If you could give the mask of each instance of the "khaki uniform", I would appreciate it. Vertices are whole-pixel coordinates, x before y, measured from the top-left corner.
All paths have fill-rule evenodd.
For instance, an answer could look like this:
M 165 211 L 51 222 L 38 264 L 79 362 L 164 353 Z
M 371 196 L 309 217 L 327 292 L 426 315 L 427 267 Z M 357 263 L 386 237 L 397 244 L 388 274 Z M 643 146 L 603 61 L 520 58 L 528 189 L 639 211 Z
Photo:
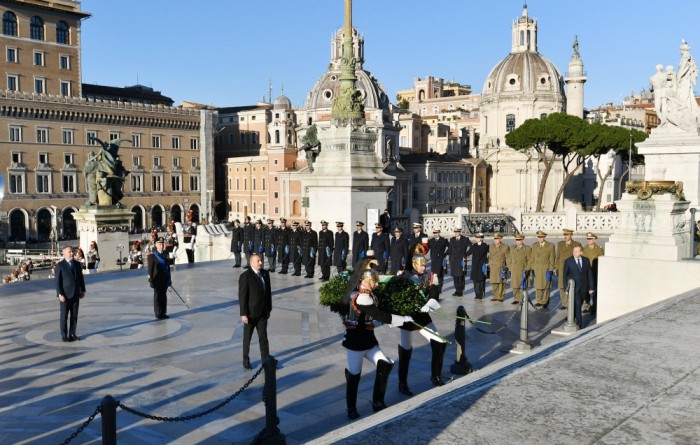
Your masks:
M 529 261 L 531 254 L 531 247 L 524 245 L 510 247 L 507 262 L 508 267 L 511 273 L 511 288 L 513 291 L 515 302 L 519 302 L 521 297 L 522 289 L 522 273 L 529 268 Z
M 564 264 L 565 260 L 573 255 L 573 248 L 577 246 L 582 246 L 579 242 L 572 240 L 567 243 L 564 241 L 559 241 L 556 250 L 556 262 L 558 281 L 558 285 L 562 308 L 568 307 L 568 294 L 566 291 L 566 284 L 563 278 Z
M 546 281 L 546 271 L 553 271 L 555 266 L 555 247 L 551 242 L 544 241 L 541 246 L 539 242 L 535 242 L 531 247 L 530 265 L 529 269 L 533 270 L 535 274 L 534 286 L 536 290 L 536 303 L 547 307 L 549 301 L 549 296 L 551 289 L 551 282 Z
M 489 278 L 492 284 L 493 290 L 493 296 L 492 300 L 497 301 L 503 301 L 505 292 L 506 277 L 501 278 L 501 269 L 506 266 L 506 262 L 509 251 L 509 247 L 501 242 L 498 246 L 494 244 L 489 246 L 489 260 L 490 274 Z

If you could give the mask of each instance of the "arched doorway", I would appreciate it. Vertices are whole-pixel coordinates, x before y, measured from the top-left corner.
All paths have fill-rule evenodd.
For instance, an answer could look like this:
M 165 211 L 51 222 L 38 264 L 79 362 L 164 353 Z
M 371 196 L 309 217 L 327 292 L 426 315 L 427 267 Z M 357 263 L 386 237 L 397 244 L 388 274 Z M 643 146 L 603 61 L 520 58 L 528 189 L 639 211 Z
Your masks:
M 131 210 L 134 214 L 133 222 L 132 222 L 134 231 L 135 230 L 140 230 L 144 229 L 144 222 L 143 209 L 139 206 L 137 205 L 133 207 L 132 206 Z
M 190 210 L 192 213 L 192 222 L 200 223 L 199 222 L 199 214 L 200 210 L 198 205 L 197 204 L 193 204 L 190 206 Z
M 10 212 L 9 217 L 9 222 L 10 226 L 9 230 L 10 236 L 10 241 L 19 242 L 26 241 L 27 237 L 27 217 L 24 211 L 20 209 L 15 209 Z
M 170 213 L 170 217 L 172 222 L 178 222 L 182 223 L 182 207 L 178 204 L 174 204 L 171 208 Z
M 151 210 L 151 216 L 152 226 L 160 228 L 160 227 L 164 226 L 163 215 L 163 208 L 159 205 L 154 205 Z
M 37 220 L 36 224 L 37 232 L 37 238 L 39 242 L 48 242 L 50 237 L 52 226 L 52 213 L 48 209 L 44 208 L 37 212 Z
M 62 228 L 63 239 L 77 239 L 77 228 L 75 220 L 73 216 L 75 209 L 71 208 L 68 208 L 63 211 L 63 218 L 62 216 L 63 224 L 63 230 Z

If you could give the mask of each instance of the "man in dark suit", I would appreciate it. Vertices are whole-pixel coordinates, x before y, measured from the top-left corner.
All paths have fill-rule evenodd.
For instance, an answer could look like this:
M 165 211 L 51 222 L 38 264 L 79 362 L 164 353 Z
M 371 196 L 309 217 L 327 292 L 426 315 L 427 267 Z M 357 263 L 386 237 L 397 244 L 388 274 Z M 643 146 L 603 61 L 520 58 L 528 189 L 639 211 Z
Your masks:
M 267 324 L 272 308 L 270 277 L 268 272 L 262 268 L 262 261 L 259 254 L 252 254 L 250 258 L 250 268 L 244 271 L 239 278 L 239 303 L 241 319 L 244 324 L 243 351 L 243 365 L 246 370 L 252 369 L 250 364 L 249 351 L 253 330 L 257 329 L 259 342 L 261 361 L 269 354 L 269 347 L 267 335 Z
M 484 241 L 484 237 L 483 233 L 476 233 L 476 242 L 468 247 L 466 255 L 472 257 L 472 265 L 470 275 L 470 277 L 474 284 L 475 300 L 483 300 L 485 295 L 485 283 L 487 276 L 485 270 L 485 266 L 488 261 L 489 246 Z
M 148 264 L 148 278 L 150 285 L 154 290 L 154 312 L 156 319 L 168 319 L 167 310 L 167 289 L 172 284 L 171 279 L 169 262 L 164 251 L 164 237 L 158 237 L 155 242 L 156 248 L 149 257 Z
M 321 224 L 322 228 L 318 233 L 318 260 L 321 271 L 321 275 L 320 280 L 327 281 L 330 279 L 330 272 L 334 248 L 334 235 L 332 231 L 328 229 L 328 222 L 322 219 Z
M 383 226 L 378 223 L 375 226 L 375 233 L 372 234 L 370 245 L 370 249 L 373 250 L 379 264 L 376 269 L 380 273 L 386 273 L 390 249 L 390 244 L 389 235 L 383 231 Z
M 62 249 L 63 259 L 55 265 L 56 286 L 57 296 L 60 303 L 60 329 L 63 342 L 79 341 L 80 339 L 76 334 L 79 304 L 79 300 L 84 298 L 86 290 L 82 270 L 80 263 L 73 259 L 73 251 L 70 246 L 66 246 Z M 68 319 L 70 319 L 70 327 L 68 327 Z
M 300 239 L 300 244 L 302 257 L 302 261 L 304 265 L 306 275 L 305 278 L 313 278 L 315 272 L 316 258 L 318 254 L 318 235 L 316 231 L 312 229 L 312 223 L 309 221 L 305 221 L 305 229 L 301 232 Z
M 231 230 L 232 235 L 230 252 L 234 254 L 235 264 L 231 267 L 236 268 L 241 268 L 241 254 L 243 243 L 243 230 L 240 226 L 240 222 L 237 218 L 234 223 L 233 227 Z
M 349 250 L 349 235 L 344 230 L 344 222 L 336 222 L 336 230 L 334 241 L 333 261 L 333 265 L 337 267 L 337 273 L 339 274 L 346 270 L 347 266 L 346 260 Z
M 565 260 L 563 271 L 563 282 L 566 286 L 571 278 L 574 280 L 575 289 L 574 300 L 574 311 L 575 321 L 580 329 L 582 326 L 582 306 L 585 296 L 592 294 L 595 290 L 595 285 L 592 268 L 589 259 L 582 256 L 582 248 L 580 245 L 573 248 L 573 255 Z
M 364 223 L 361 221 L 357 221 L 356 226 L 357 230 L 353 234 L 353 247 L 352 245 L 353 268 L 366 254 L 367 250 L 369 250 L 369 237 L 366 231 L 363 230 Z
M 406 263 L 411 261 L 409 254 L 408 243 L 407 239 L 403 237 L 403 231 L 399 226 L 395 230 L 395 235 L 391 240 L 390 251 L 391 273 L 392 275 L 396 275 L 399 271 L 403 271 L 406 267 Z
M 299 229 L 299 223 L 295 220 L 292 224 L 292 228 L 288 235 L 289 247 L 289 258 L 293 268 L 292 276 L 300 276 L 301 274 L 302 257 L 301 246 L 301 233 Z
M 454 230 L 454 237 L 451 238 L 449 242 L 449 249 L 448 253 L 450 265 L 450 272 L 454 279 L 455 291 L 454 296 L 463 296 L 465 285 L 465 276 L 467 256 L 467 251 L 472 242 L 466 237 L 462 237 L 462 229 L 457 226 Z
M 255 229 L 251 223 L 251 216 L 246 216 L 244 220 L 244 224 L 242 230 L 242 240 L 243 252 L 246 258 L 247 266 L 248 268 L 250 261 L 250 255 L 254 250 L 253 243 L 254 233 Z
M 281 265 L 280 274 L 287 274 L 290 260 L 289 234 L 292 230 L 286 225 L 287 220 L 284 218 L 280 218 L 280 225 L 276 231 L 275 245 L 278 253 L 278 261 Z

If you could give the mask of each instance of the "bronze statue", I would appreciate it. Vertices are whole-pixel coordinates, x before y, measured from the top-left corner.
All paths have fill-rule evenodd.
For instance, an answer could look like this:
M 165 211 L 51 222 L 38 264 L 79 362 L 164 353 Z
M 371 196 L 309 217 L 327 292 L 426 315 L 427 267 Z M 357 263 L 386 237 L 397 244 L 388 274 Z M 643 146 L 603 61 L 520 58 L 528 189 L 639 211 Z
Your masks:
M 321 144 L 317 137 L 317 129 L 314 123 L 306 131 L 305 136 L 300 140 L 303 142 L 303 146 L 299 150 L 304 150 L 308 166 L 310 171 L 313 172 L 313 164 L 315 160 L 320 153 L 321 149 Z
M 119 157 L 118 152 L 121 143 L 125 141 L 132 142 L 127 139 L 116 139 L 112 140 L 107 143 L 93 137 L 90 141 L 96 141 L 102 146 L 101 150 L 97 153 L 90 152 L 84 168 L 84 175 L 86 179 L 88 198 L 85 205 L 92 206 L 98 205 L 103 206 L 117 205 L 124 196 L 123 191 L 123 184 L 126 177 L 129 173 L 124 167 Z

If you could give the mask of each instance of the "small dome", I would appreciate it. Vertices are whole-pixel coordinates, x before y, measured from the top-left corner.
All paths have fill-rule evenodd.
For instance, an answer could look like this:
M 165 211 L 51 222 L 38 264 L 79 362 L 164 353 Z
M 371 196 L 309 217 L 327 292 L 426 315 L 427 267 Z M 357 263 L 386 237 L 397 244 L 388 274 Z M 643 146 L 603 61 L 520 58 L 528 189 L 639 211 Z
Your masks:
M 539 53 L 530 51 L 524 51 L 510 54 L 495 66 L 487 77 L 483 88 L 482 97 L 494 94 L 511 93 L 529 93 L 534 94 L 543 93 L 560 95 L 564 94 L 564 90 L 562 77 L 554 63 Z
M 277 99 L 275 99 L 273 108 L 276 109 L 290 109 L 292 108 L 292 104 L 290 99 L 284 95 L 280 95 Z

